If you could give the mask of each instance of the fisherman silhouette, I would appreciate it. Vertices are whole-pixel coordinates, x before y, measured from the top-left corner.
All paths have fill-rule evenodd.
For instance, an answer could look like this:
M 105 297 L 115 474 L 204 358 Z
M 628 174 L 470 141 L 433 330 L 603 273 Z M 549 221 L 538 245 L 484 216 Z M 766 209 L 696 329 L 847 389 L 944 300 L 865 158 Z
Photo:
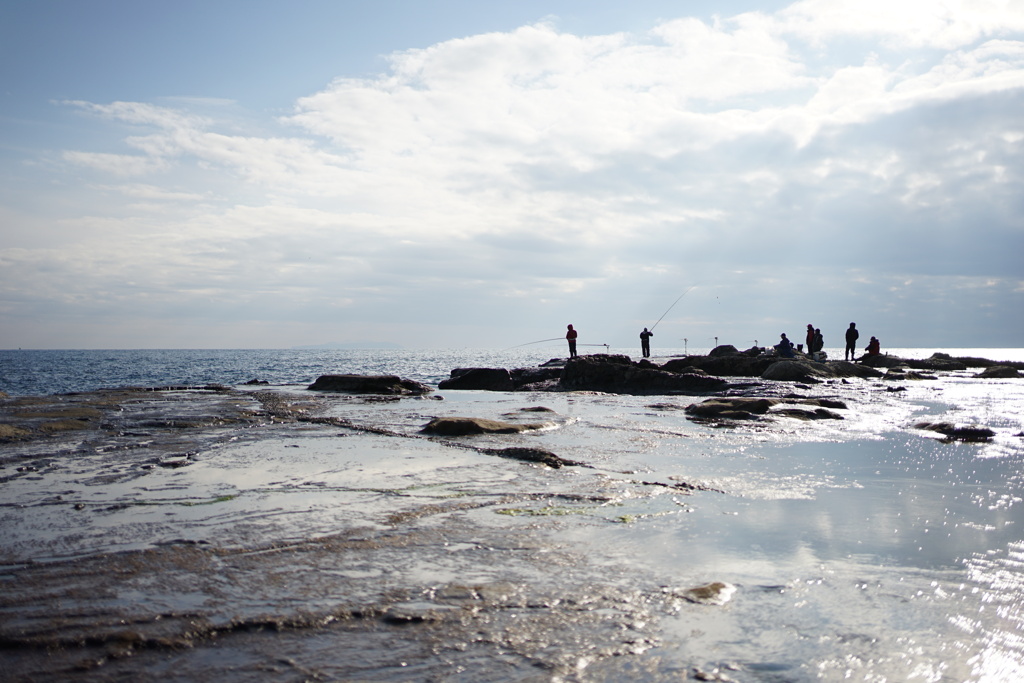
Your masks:
M 780 342 L 774 346 L 779 356 L 786 358 L 794 358 L 795 356 L 792 344 L 785 333 L 782 333 Z
M 568 343 L 570 359 L 571 358 L 577 357 L 576 343 L 577 335 L 577 331 L 574 329 L 572 324 L 568 324 L 567 329 L 566 338 Z
M 646 358 L 650 356 L 650 337 L 653 336 L 653 332 L 649 332 L 646 326 L 640 334 L 642 353 L 643 357 Z
M 859 332 L 856 328 L 856 324 L 851 322 L 845 334 L 846 346 L 844 357 L 845 360 L 855 360 L 856 352 L 856 346 L 859 336 Z

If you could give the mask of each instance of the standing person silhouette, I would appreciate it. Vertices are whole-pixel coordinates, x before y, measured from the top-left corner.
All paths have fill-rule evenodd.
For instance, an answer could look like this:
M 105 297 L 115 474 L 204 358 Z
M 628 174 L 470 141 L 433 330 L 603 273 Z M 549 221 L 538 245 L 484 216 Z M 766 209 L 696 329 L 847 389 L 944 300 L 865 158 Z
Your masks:
M 577 331 L 574 329 L 572 324 L 568 324 L 567 329 L 566 338 L 568 343 L 570 359 L 571 358 L 577 357 L 576 342 L 577 336 Z
M 856 345 L 859 338 L 859 332 L 856 328 L 856 324 L 852 321 L 845 333 L 846 347 L 844 356 L 844 360 L 854 360 L 856 355 Z
M 805 342 L 805 348 L 808 355 L 812 354 L 814 350 L 815 329 L 812 324 L 808 324 L 807 327 Z
M 650 337 L 653 336 L 653 332 L 649 332 L 646 326 L 640 334 L 642 351 L 642 355 L 645 359 L 650 356 Z

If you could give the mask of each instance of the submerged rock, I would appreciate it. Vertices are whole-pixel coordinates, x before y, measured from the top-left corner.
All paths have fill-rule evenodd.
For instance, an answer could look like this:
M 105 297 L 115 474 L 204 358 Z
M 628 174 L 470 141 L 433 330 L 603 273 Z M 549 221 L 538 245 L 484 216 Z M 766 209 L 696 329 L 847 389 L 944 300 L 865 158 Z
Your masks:
M 686 413 L 693 416 L 703 418 L 732 419 L 745 420 L 754 419 L 758 415 L 766 414 L 770 408 L 778 403 L 778 399 L 744 397 L 711 398 L 698 404 L 691 404 L 684 409 Z
M 665 592 L 671 595 L 694 603 L 720 606 L 729 602 L 737 590 L 735 585 L 723 582 L 717 581 L 687 589 L 680 589 L 664 588 Z
M 783 415 L 800 419 L 814 420 L 819 419 L 844 419 L 843 416 L 826 409 L 831 408 L 847 409 L 846 405 L 843 401 L 825 398 L 808 398 L 791 396 L 783 398 L 719 397 L 708 399 L 698 404 L 691 404 L 685 408 L 686 413 L 697 418 L 716 419 L 751 420 L 759 416 L 768 414 L 770 409 L 779 404 L 796 404 L 816 406 L 813 410 L 797 408 L 783 408 L 770 413 L 772 415 Z
M 953 424 L 948 422 L 931 423 L 929 422 L 921 422 L 914 425 L 914 428 L 929 431 L 933 431 L 942 434 L 947 438 L 952 440 L 967 441 L 987 441 L 995 436 L 995 432 L 989 428 L 975 425 L 957 427 Z
M 556 469 L 566 466 L 581 465 L 579 462 L 562 458 L 551 452 L 541 448 L 511 447 L 496 449 L 481 449 L 481 451 L 491 455 L 528 462 L 540 463 Z
M 322 375 L 307 389 L 318 391 L 328 391 L 358 394 L 415 395 L 420 395 L 432 392 L 432 388 L 424 384 L 412 380 L 404 379 L 394 375 L 365 375 L 344 374 L 340 375 Z
M 842 416 L 824 408 L 818 408 L 814 410 L 809 410 L 797 408 L 783 408 L 774 413 L 798 419 L 809 420 L 831 419 L 836 420 L 841 420 L 846 419 Z

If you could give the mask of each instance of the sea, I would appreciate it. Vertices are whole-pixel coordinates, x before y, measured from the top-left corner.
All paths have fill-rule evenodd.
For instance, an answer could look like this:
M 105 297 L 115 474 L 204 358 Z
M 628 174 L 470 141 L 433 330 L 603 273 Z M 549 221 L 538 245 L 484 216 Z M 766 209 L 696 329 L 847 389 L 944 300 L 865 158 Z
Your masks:
M 636 637 L 636 648 L 605 656 L 587 644 L 608 635 L 579 618 L 577 636 L 560 642 L 579 657 L 559 669 L 555 645 L 518 669 L 512 656 L 543 635 L 533 632 L 490 659 L 469 645 L 436 644 L 417 670 L 411 660 L 353 668 L 361 655 L 339 651 L 343 640 L 280 639 L 217 667 L 229 648 L 174 654 L 172 680 L 296 680 L 299 675 L 318 680 L 528 680 L 561 681 L 662 680 L 1007 682 L 1024 680 L 1024 378 L 982 379 L 972 369 L 893 380 L 878 379 L 785 387 L 794 396 L 824 396 L 847 403 L 841 419 L 808 421 L 786 418 L 722 426 L 689 420 L 682 407 L 702 397 L 646 397 L 577 393 L 438 392 L 444 400 L 355 404 L 338 399 L 331 414 L 414 434 L 430 414 L 499 417 L 527 406 L 546 406 L 560 426 L 518 440 L 588 464 L 591 469 L 537 473 L 516 463 L 502 465 L 532 491 L 555 485 L 602 491 L 615 505 L 565 505 L 557 517 L 550 504 L 527 498 L 501 516 L 473 507 L 482 533 L 520 513 L 525 528 L 553 533 L 560 549 L 607 568 L 608 582 L 629 589 L 633 577 L 654 576 L 655 591 L 716 581 L 735 591 L 726 605 L 681 607 L 678 614 L 660 617 L 657 638 Z M 395 450 L 378 445 L 351 459 L 358 467 L 337 468 L 334 450 L 361 448 L 353 437 L 321 442 L 296 432 L 286 447 L 246 451 L 242 444 L 201 452 L 192 467 L 147 470 L 148 486 L 106 483 L 117 453 L 82 456 L 66 474 L 18 478 L 8 463 L 0 489 L 0 546 L 11 578 L 28 569 L 104 554 L 116 558 L 186 536 L 215 548 L 245 526 L 270 539 L 322 539 L 351 523 L 357 509 L 345 496 L 352 476 L 367 476 L 377 458 L 397 457 L 390 467 L 419 468 L 412 445 Z M 301 394 L 320 374 L 394 374 L 435 386 L 457 367 L 532 367 L 565 355 L 559 344 L 501 350 L 0 350 L 0 392 L 15 398 L 123 387 L 242 386 L 256 379 L 277 391 Z M 490 577 L 491 568 L 455 557 L 480 551 L 474 541 L 454 544 L 436 565 L 409 567 L 406 574 L 449 586 Z M 920 360 L 942 352 L 951 356 L 1024 362 L 1023 348 L 891 348 L 887 354 Z M 260 599 L 259 609 L 312 609 L 324 596 L 294 591 L 283 581 Z M 984 442 L 952 441 L 916 426 L 925 422 L 989 427 L 996 435 Z M 445 492 L 446 500 L 474 500 L 515 480 L 485 481 L 489 473 Z M 116 661 L 117 680 L 153 680 L 162 669 L 141 656 Z M 648 495 L 629 482 L 641 479 L 648 482 L 699 482 L 704 489 L 692 495 Z M 168 611 L 201 611 L 208 596 L 164 594 Z M 69 516 L 53 499 L 95 506 L 94 516 Z M 654 362 L 709 349 L 654 349 Z M 330 571 L 372 577 L 381 568 L 362 564 Z M 584 348 L 581 353 L 623 353 L 638 359 L 640 349 Z M 552 575 L 570 575 L 570 564 L 561 564 Z M 842 348 L 825 350 L 831 358 L 842 358 Z M 592 615 L 614 615 L 608 605 Z M 423 492 L 446 485 L 432 480 Z M 0 610 L 0 624 L 15 617 Z M 386 647 L 372 651 L 386 660 Z
M 405 350 L 235 349 L 59 350 L 0 350 L 0 390 L 11 396 L 42 395 L 129 386 L 154 387 L 181 385 L 221 384 L 231 386 L 255 380 L 277 385 L 308 385 L 322 374 L 391 374 L 433 385 L 449 377 L 452 369 L 471 367 L 530 367 L 564 356 L 564 344 L 500 350 L 472 349 Z M 928 358 L 934 353 L 1012 361 L 1024 361 L 1024 348 L 892 348 L 885 352 L 904 358 Z M 687 347 L 654 350 L 655 360 L 687 355 L 706 354 L 710 349 Z M 609 347 L 581 349 L 581 353 L 609 353 L 638 357 L 638 350 Z M 843 348 L 824 349 L 830 358 L 843 358 Z

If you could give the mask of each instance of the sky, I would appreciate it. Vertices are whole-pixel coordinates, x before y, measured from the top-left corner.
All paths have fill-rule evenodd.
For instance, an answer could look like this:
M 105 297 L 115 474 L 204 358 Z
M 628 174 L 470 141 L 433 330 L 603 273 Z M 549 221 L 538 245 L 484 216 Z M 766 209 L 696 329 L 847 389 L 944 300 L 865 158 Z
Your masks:
M 504 348 L 562 336 L 571 322 L 582 344 L 637 345 L 642 327 L 653 327 L 656 348 L 771 345 L 783 331 L 800 341 L 808 322 L 822 329 L 826 347 L 838 346 L 850 321 L 888 347 L 1022 347 L 1024 336 L 1024 4 L 1013 0 L 585 1 L 374 0 L 178 0 L 172 4 L 109 0 L 6 0 L 0 4 L 0 348 L 277 348 L 330 343 L 394 343 L 406 348 Z

